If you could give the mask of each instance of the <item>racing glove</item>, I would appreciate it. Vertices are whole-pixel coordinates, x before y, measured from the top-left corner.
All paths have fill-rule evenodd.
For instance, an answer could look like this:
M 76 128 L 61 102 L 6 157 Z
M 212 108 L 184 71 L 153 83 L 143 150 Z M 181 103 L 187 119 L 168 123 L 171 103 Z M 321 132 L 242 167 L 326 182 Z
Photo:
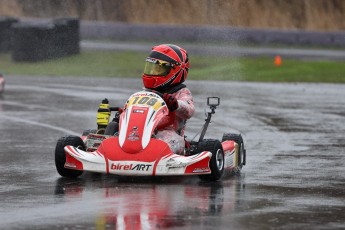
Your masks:
M 177 100 L 175 96 L 171 94 L 164 93 L 163 95 L 163 99 L 167 105 L 168 108 L 171 112 L 176 110 L 178 108 L 178 104 Z
M 113 121 L 117 122 L 118 124 L 119 122 L 120 116 L 121 114 L 124 110 L 122 108 L 118 108 L 118 110 L 115 114 L 115 118 L 114 116 Z

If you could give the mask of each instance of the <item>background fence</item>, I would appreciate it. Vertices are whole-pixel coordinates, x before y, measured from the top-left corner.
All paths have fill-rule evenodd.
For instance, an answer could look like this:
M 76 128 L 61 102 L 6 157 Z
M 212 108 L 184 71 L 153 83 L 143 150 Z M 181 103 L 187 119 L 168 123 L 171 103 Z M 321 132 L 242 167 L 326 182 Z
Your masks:
M 60 18 L 49 20 L 40 20 L 21 21 L 15 18 L 3 17 L 0 20 L 0 52 L 12 52 L 12 59 L 15 61 L 38 61 L 80 53 L 80 47 L 79 43 L 81 39 L 103 39 L 133 41 L 170 42 L 182 41 L 197 42 L 216 42 L 263 45 L 309 46 L 324 47 L 345 47 L 345 32 L 316 32 L 292 30 L 252 29 L 221 26 L 187 26 L 165 25 L 143 25 L 123 23 L 98 22 L 84 21 L 79 22 L 79 18 Z
M 15 61 L 40 61 L 48 59 L 62 57 L 67 55 L 78 54 L 80 51 L 79 45 L 80 37 L 79 19 L 73 18 L 59 18 L 44 22 L 21 22 L 17 19 L 5 17 L 0 19 L 0 34 L 2 35 L 0 38 L 0 51 L 5 52 L 12 51 L 12 59 Z

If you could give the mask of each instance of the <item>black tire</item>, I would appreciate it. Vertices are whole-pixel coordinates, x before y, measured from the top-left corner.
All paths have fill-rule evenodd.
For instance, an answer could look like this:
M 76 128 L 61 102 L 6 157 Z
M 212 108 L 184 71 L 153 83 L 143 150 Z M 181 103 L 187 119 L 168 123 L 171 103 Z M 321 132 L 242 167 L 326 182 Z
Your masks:
M 71 135 L 69 136 L 64 136 L 59 139 L 56 146 L 55 151 L 55 162 L 56 168 L 59 174 L 64 177 L 75 178 L 81 175 L 82 175 L 83 171 L 68 169 L 64 167 L 66 161 L 66 157 L 64 149 L 65 146 L 69 145 L 80 148 L 80 149 L 85 150 L 85 146 L 84 143 L 80 137 Z
M 82 136 L 86 136 L 91 133 L 92 134 L 96 134 L 97 132 L 97 130 L 95 129 L 86 129 L 88 130 L 84 130 L 82 134 Z
M 246 163 L 246 151 L 244 146 L 244 142 L 242 137 L 241 134 L 225 133 L 223 135 L 222 142 L 225 141 L 229 140 L 234 141 L 239 145 L 239 151 L 240 155 L 238 158 L 238 166 L 240 170 Z
M 212 156 L 210 162 L 209 161 L 209 166 L 211 170 L 211 174 L 203 175 L 199 175 L 199 178 L 204 181 L 216 181 L 220 179 L 222 177 L 224 169 L 224 154 L 222 146 L 220 141 L 218 140 L 203 140 L 203 141 L 199 143 L 198 148 L 199 151 L 208 151 L 212 153 Z
M 104 132 L 104 135 L 114 135 L 117 131 L 118 133 L 119 127 L 119 126 L 118 122 L 113 121 L 109 123 L 106 128 Z

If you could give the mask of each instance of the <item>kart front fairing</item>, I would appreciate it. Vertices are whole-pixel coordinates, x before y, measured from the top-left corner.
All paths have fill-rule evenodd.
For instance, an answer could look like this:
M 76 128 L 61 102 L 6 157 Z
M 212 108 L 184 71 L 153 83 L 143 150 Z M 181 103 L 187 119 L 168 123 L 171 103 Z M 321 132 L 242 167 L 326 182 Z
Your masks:
M 159 122 L 163 117 L 168 115 L 169 111 L 163 99 L 155 93 L 151 92 L 141 91 L 132 95 L 128 100 L 125 107 L 125 111 L 120 116 L 118 136 L 112 136 L 103 140 L 97 150 L 92 152 L 87 152 L 72 146 L 67 146 L 64 148 L 66 156 L 65 168 L 87 171 L 121 175 L 145 176 L 209 174 L 211 171 L 209 167 L 209 162 L 212 156 L 211 152 L 206 151 L 190 156 L 182 156 L 173 153 L 167 144 L 161 140 L 154 138 L 156 128 Z
M 168 115 L 169 111 L 164 101 L 161 97 L 154 93 L 150 92 L 141 91 L 132 95 L 128 100 L 125 107 L 125 112 L 121 114 L 120 118 L 119 135 L 119 142 L 120 146 L 125 152 L 130 153 L 138 153 L 145 149 L 149 143 L 156 127 L 158 123 L 163 117 Z

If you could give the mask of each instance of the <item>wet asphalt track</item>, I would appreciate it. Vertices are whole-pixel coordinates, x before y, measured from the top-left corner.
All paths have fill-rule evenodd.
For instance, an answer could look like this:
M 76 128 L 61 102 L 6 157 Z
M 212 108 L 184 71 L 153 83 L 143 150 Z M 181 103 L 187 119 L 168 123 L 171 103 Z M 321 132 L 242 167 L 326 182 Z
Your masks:
M 345 229 L 345 139 L 345 84 L 281 84 L 222 82 L 204 82 L 188 81 L 198 107 L 196 115 L 188 122 L 187 135 L 191 138 L 200 128 L 204 120 L 203 109 L 207 95 L 221 97 L 221 104 L 213 118 L 207 137 L 220 139 L 223 132 L 242 132 L 247 150 L 247 164 L 240 175 L 228 178 L 216 183 L 202 183 L 196 178 L 171 178 L 163 180 L 120 178 L 112 176 L 86 174 L 75 180 L 61 178 L 55 170 L 54 159 L 54 150 L 57 139 L 64 134 L 79 134 L 85 129 L 95 127 L 95 117 L 98 104 L 104 97 L 108 97 L 113 105 L 122 105 L 130 94 L 140 88 L 141 80 L 109 79 L 90 79 L 55 77 L 44 78 L 7 76 L 6 92 L 0 100 L 0 229 Z

